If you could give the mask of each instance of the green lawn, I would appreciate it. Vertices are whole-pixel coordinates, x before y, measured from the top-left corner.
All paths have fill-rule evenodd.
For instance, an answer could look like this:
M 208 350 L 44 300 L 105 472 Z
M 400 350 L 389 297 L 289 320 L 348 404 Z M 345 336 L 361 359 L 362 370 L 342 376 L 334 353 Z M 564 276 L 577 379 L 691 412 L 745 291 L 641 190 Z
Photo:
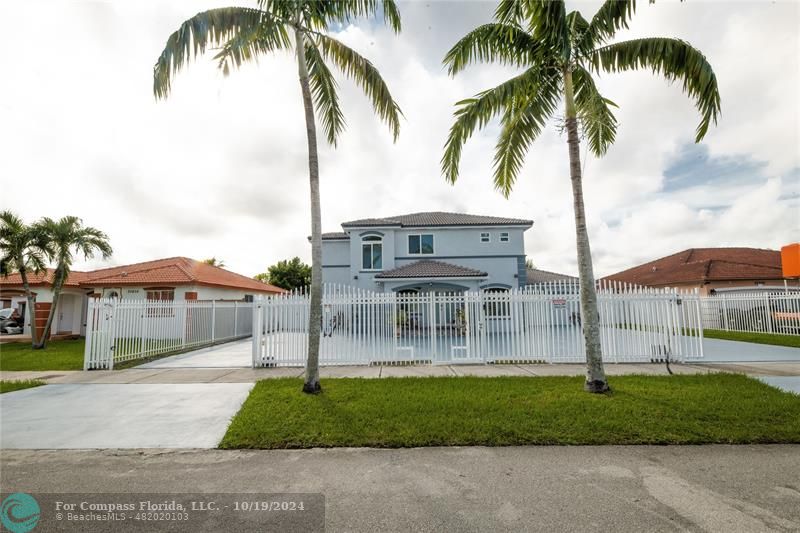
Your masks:
M 85 339 L 59 340 L 50 341 L 45 350 L 32 350 L 30 343 L 6 343 L 0 344 L 0 370 L 7 371 L 67 370 L 83 370 Z
M 45 385 L 45 382 L 40 380 L 20 380 L 12 381 L 0 380 L 0 394 L 35 387 L 42 385 Z
M 709 338 L 756 343 L 800 348 L 800 335 L 790 335 L 762 333 L 740 332 L 719 330 L 705 329 L 703 333 L 705 337 Z
M 324 394 L 314 396 L 300 393 L 302 381 L 291 378 L 259 381 L 229 427 L 220 448 L 292 448 L 348 446 L 401 447 L 462 445 L 629 444 L 771 443 L 800 443 L 800 398 L 738 374 L 711 374 L 688 376 L 623 376 L 611 378 L 612 395 L 592 395 L 582 391 L 582 377 L 414 378 L 378 379 L 328 379 L 323 381 Z

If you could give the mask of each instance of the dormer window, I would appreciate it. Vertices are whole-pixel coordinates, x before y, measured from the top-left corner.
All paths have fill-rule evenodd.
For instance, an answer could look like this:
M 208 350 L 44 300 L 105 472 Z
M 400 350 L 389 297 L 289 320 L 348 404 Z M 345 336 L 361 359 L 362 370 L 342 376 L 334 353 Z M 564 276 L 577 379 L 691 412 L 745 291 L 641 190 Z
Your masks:
M 408 235 L 408 251 L 409 255 L 426 255 L 434 253 L 434 239 L 433 234 L 417 234 L 417 235 Z
M 371 235 L 362 238 L 362 270 L 382 270 L 382 238 L 379 236 Z

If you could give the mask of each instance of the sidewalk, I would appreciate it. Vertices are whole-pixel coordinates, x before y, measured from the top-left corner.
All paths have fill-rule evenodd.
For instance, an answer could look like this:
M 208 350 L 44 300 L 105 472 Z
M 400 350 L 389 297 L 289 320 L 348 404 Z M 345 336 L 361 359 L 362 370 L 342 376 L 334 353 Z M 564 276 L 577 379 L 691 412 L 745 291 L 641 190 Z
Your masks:
M 251 383 L 264 379 L 303 376 L 303 368 L 288 368 L 170 368 L 160 369 L 140 367 L 114 371 L 52 371 L 0 372 L 0 380 L 15 380 L 40 379 L 51 384 L 103 383 L 110 384 L 147 383 Z M 371 366 L 344 366 L 322 367 L 320 371 L 322 379 L 346 377 L 375 379 L 392 377 L 471 376 L 491 377 L 502 376 L 532 376 L 581 375 L 585 374 L 585 364 L 504 364 L 500 365 L 467 365 Z M 609 376 L 634 374 L 667 375 L 664 364 L 606 364 L 606 371 Z M 709 365 L 690 365 L 672 364 L 671 368 L 675 374 L 700 374 L 719 371 Z M 800 376 L 800 363 L 796 370 Z M 769 375 L 793 375 L 773 373 Z

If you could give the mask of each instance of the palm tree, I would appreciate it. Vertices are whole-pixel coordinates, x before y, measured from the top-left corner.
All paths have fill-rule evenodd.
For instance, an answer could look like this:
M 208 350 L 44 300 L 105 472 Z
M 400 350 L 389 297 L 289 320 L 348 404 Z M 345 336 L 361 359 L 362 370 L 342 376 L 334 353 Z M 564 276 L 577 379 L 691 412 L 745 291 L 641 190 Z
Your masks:
M 720 99 L 715 74 L 704 56 L 687 42 L 670 38 L 645 38 L 606 44 L 620 28 L 626 28 L 635 10 L 635 0 L 607 0 L 589 23 L 576 11 L 567 13 L 562 0 L 501 0 L 495 14 L 495 22 L 479 26 L 455 44 L 443 60 L 453 76 L 473 62 L 495 62 L 524 69 L 522 73 L 493 88 L 457 103 L 454 122 L 445 145 L 442 166 L 443 175 L 452 183 L 457 180 L 462 146 L 477 128 L 483 128 L 494 116 L 501 115 L 501 127 L 494 158 L 494 185 L 507 197 L 512 189 L 530 146 L 563 100 L 573 197 L 583 333 L 587 360 L 586 390 L 597 393 L 609 390 L 603 366 L 599 332 L 599 320 L 590 247 L 584 211 L 580 157 L 579 123 L 592 153 L 598 157 L 604 155 L 615 139 L 617 122 L 611 109 L 617 105 L 599 93 L 592 75 L 647 68 L 671 81 L 679 81 L 684 92 L 694 99 L 702 118 L 696 132 L 696 143 L 702 139 L 720 111 Z
M 294 48 L 304 108 L 307 138 L 311 209 L 312 277 L 310 291 L 309 342 L 303 392 L 320 393 L 319 372 L 319 348 L 322 314 L 321 224 L 318 158 L 315 111 L 321 115 L 321 123 L 328 142 L 335 147 L 345 124 L 337 92 L 337 84 L 328 65 L 332 64 L 361 87 L 380 118 L 387 123 L 396 141 L 399 131 L 401 111 L 379 73 L 371 62 L 326 33 L 331 25 L 346 24 L 358 17 L 375 17 L 381 6 L 384 20 L 396 33 L 401 29 L 400 15 L 393 0 L 292 0 L 259 0 L 258 9 L 236 7 L 215 9 L 199 13 L 185 22 L 168 39 L 165 47 L 154 68 L 154 92 L 157 98 L 165 98 L 170 90 L 172 78 L 187 60 L 204 52 L 208 46 L 217 47 L 218 67 L 227 75 L 232 67 L 239 67 L 243 62 L 254 61 L 258 55 Z
M 213 266 L 220 268 L 224 268 L 225 266 L 224 260 L 218 259 L 215 256 L 210 258 L 205 259 L 201 262 L 208 265 Z
M 39 227 L 26 225 L 20 218 L 11 211 L 5 210 L 0 213 L 0 275 L 5 277 L 14 272 L 19 272 L 27 301 L 27 315 L 30 321 L 30 326 L 32 346 L 36 346 L 38 342 L 35 319 L 35 310 L 33 294 L 30 288 L 28 273 L 39 274 L 46 271 L 46 258 L 49 252 L 46 241 Z
M 81 254 L 86 260 L 94 257 L 96 252 L 100 252 L 105 260 L 111 256 L 112 250 L 106 234 L 95 228 L 82 225 L 81 219 L 73 216 L 65 216 L 58 220 L 45 217 L 34 225 L 46 236 L 49 252 L 49 257 L 56 265 L 53 277 L 53 299 L 42 337 L 33 348 L 38 349 L 45 348 L 50 332 L 62 289 L 69 276 L 74 259 L 75 254 Z

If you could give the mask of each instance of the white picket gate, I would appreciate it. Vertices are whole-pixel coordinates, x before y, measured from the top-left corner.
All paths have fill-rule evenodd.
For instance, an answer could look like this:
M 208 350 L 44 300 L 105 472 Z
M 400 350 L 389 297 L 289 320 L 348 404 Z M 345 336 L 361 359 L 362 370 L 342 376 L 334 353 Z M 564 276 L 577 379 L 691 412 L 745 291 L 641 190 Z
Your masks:
M 523 362 L 582 362 L 585 358 L 577 283 L 553 283 L 502 292 L 473 292 L 377 293 L 346 286 L 325 285 L 324 289 L 320 365 L 330 365 L 427 363 L 436 364 Z M 666 359 L 683 361 L 702 357 L 702 322 L 697 292 L 682 293 L 671 289 L 650 289 L 604 284 L 598 291 L 598 298 L 604 359 L 608 362 L 646 362 Z M 306 362 L 309 300 L 308 294 L 293 293 L 256 299 L 253 316 L 253 367 L 303 366 Z
M 800 335 L 800 293 L 780 290 L 773 291 L 761 291 L 726 293 L 722 292 L 700 299 L 704 328 L 731 331 Z
M 251 336 L 253 303 L 234 301 L 160 301 L 135 299 L 127 300 L 110 299 L 89 299 L 87 315 L 84 369 L 112 369 L 117 363 L 221 343 Z

